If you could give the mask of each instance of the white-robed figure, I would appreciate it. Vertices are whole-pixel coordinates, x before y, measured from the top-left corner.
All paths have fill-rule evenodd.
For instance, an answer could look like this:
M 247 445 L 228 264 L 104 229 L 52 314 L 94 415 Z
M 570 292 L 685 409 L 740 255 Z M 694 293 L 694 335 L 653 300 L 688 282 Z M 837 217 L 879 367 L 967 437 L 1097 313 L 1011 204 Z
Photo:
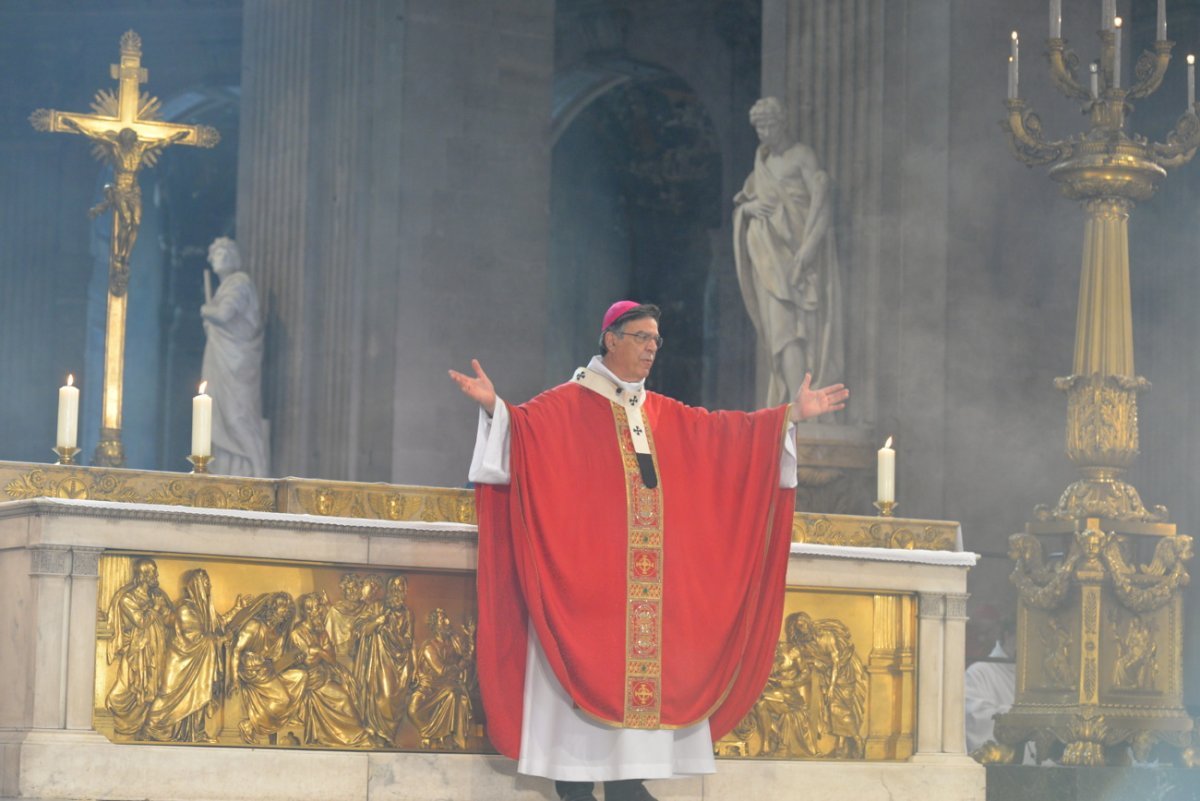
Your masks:
M 529 630 L 518 765 L 519 773 L 555 779 L 559 796 L 566 801 L 594 801 L 593 782 L 605 781 L 605 798 L 621 801 L 646 801 L 653 798 L 642 785 L 642 779 L 662 779 L 715 773 L 712 737 L 707 719 L 679 729 L 626 728 L 600 724 L 580 710 L 555 676 L 532 625 Z M 612 306 L 602 325 L 602 355 L 593 358 L 587 368 L 630 396 L 640 394 L 658 347 L 657 309 L 626 301 Z M 474 377 L 451 371 L 451 376 L 481 407 L 477 439 L 469 476 L 474 483 L 510 484 L 510 413 L 479 364 L 473 360 Z M 811 390 L 806 380 L 795 398 L 796 420 L 841 408 L 848 393 L 842 386 Z M 795 487 L 796 463 L 793 427 L 788 424 L 780 457 L 780 486 Z M 626 323 L 621 314 L 642 315 Z
M 212 430 L 213 460 L 212 472 L 261 478 L 269 473 L 267 436 L 268 424 L 262 417 L 261 378 L 263 351 L 263 333 L 257 293 L 252 279 L 242 269 L 242 261 L 236 243 L 228 237 L 219 237 L 210 245 L 208 259 L 220 281 L 218 288 L 200 309 L 207 340 L 203 358 L 202 377 L 208 381 L 208 392 L 214 399 Z
M 763 98 L 748 113 L 760 139 L 753 171 L 734 200 L 733 234 L 737 275 L 746 308 L 768 353 L 770 369 L 765 405 L 787 402 L 796 394 L 806 373 L 812 373 L 814 387 L 842 380 L 843 348 L 840 277 L 832 219 L 832 196 L 829 177 L 819 166 L 812 149 L 789 138 L 783 107 L 776 98 Z
M 974 662 L 966 669 L 964 680 L 965 737 L 967 753 L 971 753 L 994 740 L 995 716 L 1009 711 L 1015 702 L 1016 684 L 1016 632 L 1015 621 L 1011 618 L 1003 621 L 999 638 L 986 659 Z M 1023 757 L 1024 764 L 1036 764 L 1031 743 L 1026 748 Z

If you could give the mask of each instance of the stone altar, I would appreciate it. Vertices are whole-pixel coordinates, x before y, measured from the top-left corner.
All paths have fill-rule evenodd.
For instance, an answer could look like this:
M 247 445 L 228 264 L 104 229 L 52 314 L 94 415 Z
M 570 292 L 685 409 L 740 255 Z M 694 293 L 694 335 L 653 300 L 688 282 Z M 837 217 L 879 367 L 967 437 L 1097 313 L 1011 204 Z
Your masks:
M 509 760 L 488 754 L 332 750 L 214 745 L 153 745 L 113 742 L 96 729 L 97 591 L 101 554 L 157 554 L 164 560 L 194 557 L 358 566 L 367 570 L 419 569 L 470 572 L 476 553 L 467 492 L 427 489 L 420 504 L 416 488 L 287 481 L 267 483 L 272 509 L 267 511 L 48 497 L 0 501 L 0 674 L 8 678 L 0 692 L 0 798 L 51 799 L 372 799 L 549 799 L 550 783 L 516 776 Z M 716 776 L 651 784 L 662 799 L 771 797 L 802 784 L 819 797 L 888 797 L 892 799 L 984 799 L 984 771 L 963 752 L 962 683 L 966 574 L 976 557 L 956 550 L 922 550 L 937 526 L 867 518 L 824 519 L 805 515 L 803 541 L 793 543 L 788 587 L 905 595 L 914 611 L 915 647 L 910 651 L 908 680 L 917 696 L 910 725 L 911 755 L 882 761 L 720 759 Z M 218 479 L 157 474 L 153 478 L 207 485 L 210 499 L 217 498 Z M 865 546 L 822 544 L 830 529 L 847 531 Z M 350 488 L 364 497 L 393 497 L 393 504 L 358 502 Z M 368 507 L 377 510 L 375 518 L 353 517 Z M 67 474 L 62 468 L 46 468 L 43 477 Z M 69 471 L 86 484 L 86 470 Z

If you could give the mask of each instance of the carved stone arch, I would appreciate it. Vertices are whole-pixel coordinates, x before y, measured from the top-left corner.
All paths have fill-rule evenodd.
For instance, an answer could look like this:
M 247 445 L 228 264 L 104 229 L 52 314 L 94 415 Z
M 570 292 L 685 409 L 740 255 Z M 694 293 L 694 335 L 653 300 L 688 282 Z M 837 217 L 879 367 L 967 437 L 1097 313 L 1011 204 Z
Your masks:
M 607 304 L 623 296 L 658 304 L 663 310 L 663 330 L 670 356 L 656 368 L 649 385 L 690 403 L 700 404 L 706 363 L 705 340 L 712 264 L 711 231 L 721 226 L 722 188 L 722 153 L 712 118 L 694 90 L 682 78 L 668 70 L 615 53 L 591 57 L 555 77 L 551 125 L 551 234 L 547 292 L 546 381 L 553 384 L 596 352 L 598 322 Z

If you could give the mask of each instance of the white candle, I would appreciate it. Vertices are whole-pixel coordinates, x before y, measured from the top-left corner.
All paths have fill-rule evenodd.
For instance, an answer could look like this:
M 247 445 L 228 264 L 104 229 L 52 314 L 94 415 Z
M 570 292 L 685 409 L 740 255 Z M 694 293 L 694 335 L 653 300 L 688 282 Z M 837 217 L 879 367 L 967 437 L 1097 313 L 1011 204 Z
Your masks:
M 1187 110 L 1193 109 L 1195 102 L 1195 56 L 1190 53 L 1187 57 Z
M 1167 37 L 1167 28 L 1166 19 L 1165 0 L 1158 0 L 1157 7 L 1157 17 L 1156 21 L 1157 33 L 1157 41 L 1165 41 Z
M 1121 70 L 1122 18 L 1116 17 L 1114 23 L 1114 44 L 1113 67 L 1112 84 L 1113 88 L 1120 88 L 1121 84 L 1120 76 Z
M 1050 0 L 1049 9 L 1049 37 L 1053 39 L 1061 38 L 1062 6 L 1061 0 Z
M 891 446 L 893 438 L 889 437 L 883 447 L 878 451 L 877 460 L 877 500 L 884 502 L 895 502 L 895 451 Z
M 75 448 L 77 443 L 79 396 L 79 389 L 73 385 L 73 375 L 68 375 L 67 383 L 59 388 L 56 444 L 58 448 Z
M 203 381 L 199 386 L 199 394 L 193 397 L 192 439 L 192 456 L 211 456 L 212 406 L 212 398 L 205 393 L 207 381 Z
M 1010 89 L 1012 98 L 1017 98 L 1019 95 L 1019 40 L 1017 31 L 1013 30 L 1011 34 L 1011 64 L 1010 68 L 1011 80 L 1011 85 Z
M 1099 66 L 1097 62 L 1093 62 L 1089 65 L 1090 75 L 1090 90 L 1093 100 L 1098 99 L 1099 89 L 1098 77 Z

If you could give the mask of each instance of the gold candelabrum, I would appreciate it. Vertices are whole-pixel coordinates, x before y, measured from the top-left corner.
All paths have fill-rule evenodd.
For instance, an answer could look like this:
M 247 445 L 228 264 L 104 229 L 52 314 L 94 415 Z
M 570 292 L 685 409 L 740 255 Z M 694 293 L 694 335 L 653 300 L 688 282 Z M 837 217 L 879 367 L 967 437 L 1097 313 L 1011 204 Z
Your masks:
M 1133 86 L 1121 87 L 1120 21 L 1106 2 L 1100 58 L 1089 66 L 1089 87 L 1079 80 L 1079 60 L 1055 26 L 1056 1 L 1051 0 L 1051 36 L 1046 43 L 1051 81 L 1069 99 L 1080 102 L 1090 124 L 1084 132 L 1053 142 L 1045 137 L 1040 118 L 1017 93 L 1017 36 L 1014 31 L 1005 128 L 1014 155 L 1028 166 L 1050 165 L 1049 176 L 1087 211 L 1072 375 L 1054 382 L 1068 396 L 1067 454 L 1082 475 L 1063 492 L 1055 507 L 1040 506 L 1024 532 L 1011 538 L 1012 578 L 1019 591 L 1016 702 L 1010 712 L 998 718 L 995 749 L 986 747 L 975 755 L 984 762 L 1020 761 L 1025 742 L 1035 742 L 1039 758 L 1053 757 L 1065 765 L 1103 765 L 1126 760 L 1129 749 L 1143 759 L 1158 742 L 1187 750 L 1193 725 L 1182 704 L 1182 587 L 1189 579 L 1183 563 L 1191 558 L 1191 538 L 1177 533 L 1163 506 L 1148 508 L 1122 475 L 1138 456 L 1137 395 L 1150 385 L 1134 371 L 1127 226 L 1133 204 L 1151 197 L 1169 169 L 1188 163 L 1200 145 L 1200 120 L 1192 92 L 1195 68 L 1189 65 L 1189 98 L 1185 111 L 1161 143 L 1124 130 L 1132 101 L 1153 94 L 1162 83 L 1174 44 L 1165 38 L 1165 15 L 1160 4 L 1158 41 L 1135 62 Z

